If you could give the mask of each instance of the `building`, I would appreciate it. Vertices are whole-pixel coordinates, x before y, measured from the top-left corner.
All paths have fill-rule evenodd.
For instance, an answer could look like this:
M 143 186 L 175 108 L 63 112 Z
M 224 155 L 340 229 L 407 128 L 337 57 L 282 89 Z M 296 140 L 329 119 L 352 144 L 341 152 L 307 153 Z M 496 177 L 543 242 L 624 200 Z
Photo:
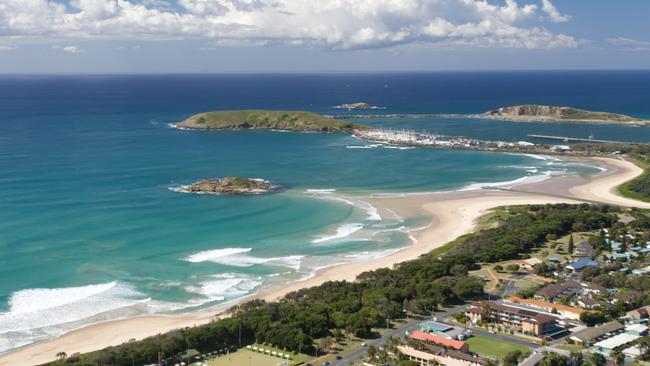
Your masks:
M 433 334 L 417 330 L 410 334 L 410 338 L 417 340 L 425 342 L 429 342 L 437 345 L 464 352 L 469 352 L 469 346 L 464 342 L 457 340 L 447 338 Z
M 627 313 L 626 315 L 638 320 L 650 318 L 650 305 L 636 309 L 632 310 L 628 312 Z
M 411 360 L 416 362 L 421 366 L 430 366 L 438 364 L 450 366 L 481 366 L 487 363 L 485 359 L 462 352 L 451 350 L 446 350 L 441 348 L 424 351 L 400 344 L 398 347 L 399 352 L 406 356 Z
M 575 304 L 584 309 L 594 309 L 599 307 L 602 305 L 597 301 L 592 299 L 592 298 L 585 296 L 580 296 L 575 300 Z
M 598 262 L 592 260 L 588 258 L 582 258 L 580 259 L 575 261 L 565 266 L 564 268 L 572 272 L 579 272 L 588 267 L 599 266 Z
M 502 304 L 492 301 L 479 301 L 466 310 L 465 314 L 469 321 L 475 324 L 482 322 L 489 322 L 507 326 L 512 328 L 517 331 L 528 334 L 540 337 L 553 332 L 557 329 L 557 318 L 549 314 L 520 307 Z
M 557 303 L 552 303 L 541 300 L 535 299 L 524 299 L 516 296 L 512 296 L 508 298 L 507 297 L 507 301 L 515 303 L 527 305 L 531 307 L 540 309 L 548 312 L 555 313 L 559 315 L 564 318 L 575 320 L 579 319 L 584 310 L 579 308 L 565 305 Z
M 636 323 L 638 324 L 632 324 L 627 326 L 625 330 L 626 333 L 634 335 L 643 336 L 647 335 L 648 333 L 648 326 L 647 326 L 643 324 Z
M 612 337 L 604 339 L 596 343 L 591 347 L 591 351 L 595 353 L 599 353 L 606 356 L 610 354 L 614 351 L 622 348 L 636 340 L 642 337 L 637 335 L 626 333 L 621 333 Z
M 535 298 L 552 302 L 564 299 L 577 294 L 586 295 L 596 295 L 606 290 L 604 287 L 592 284 L 583 284 L 574 280 L 570 280 L 563 283 L 550 284 L 539 290 L 535 294 Z
M 613 321 L 596 327 L 589 327 L 574 333 L 569 336 L 568 340 L 572 343 L 586 346 L 590 346 L 610 335 L 621 333 L 624 329 L 624 325 L 617 321 Z
M 428 321 L 417 324 L 422 332 L 434 334 L 445 338 L 459 340 L 461 341 L 470 337 L 472 333 L 471 330 L 466 329 L 445 323 L 434 321 Z
M 510 263 L 519 265 L 521 270 L 530 271 L 532 271 L 534 266 L 537 264 L 543 263 L 543 261 L 538 258 L 534 257 L 526 259 L 513 261 Z
M 622 352 L 625 356 L 630 358 L 633 359 L 638 358 L 642 353 L 641 349 L 637 346 L 632 346 L 622 350 Z

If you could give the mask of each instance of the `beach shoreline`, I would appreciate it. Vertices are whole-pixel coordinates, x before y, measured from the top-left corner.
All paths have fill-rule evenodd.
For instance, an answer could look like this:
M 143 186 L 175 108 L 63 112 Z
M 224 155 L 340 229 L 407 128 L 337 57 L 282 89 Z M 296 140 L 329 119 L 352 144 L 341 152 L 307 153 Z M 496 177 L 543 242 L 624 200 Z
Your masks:
M 619 185 L 641 174 L 643 170 L 629 161 L 611 158 L 581 158 L 606 170 L 589 178 L 570 175 L 552 177 L 540 182 L 514 184 L 508 188 L 481 189 L 401 195 L 379 196 L 372 198 L 372 203 L 387 208 L 405 216 L 416 213 L 431 216 L 432 224 L 427 228 L 413 234 L 418 242 L 389 255 L 365 261 L 359 261 L 322 268 L 309 278 L 280 286 L 269 287 L 238 301 L 245 301 L 255 298 L 274 301 L 290 292 L 318 285 L 328 281 L 354 280 L 360 273 L 385 267 L 392 267 L 398 263 L 414 259 L 474 230 L 478 218 L 493 208 L 506 205 L 595 202 L 632 207 L 650 208 L 650 203 L 641 202 L 620 196 L 615 191 Z M 64 334 L 56 338 L 28 345 L 0 355 L 0 365 L 29 364 L 38 364 L 55 360 L 57 352 L 65 352 L 69 355 L 78 352 L 82 353 L 120 344 L 133 339 L 140 339 L 171 330 L 207 323 L 223 312 L 230 304 L 211 309 L 188 313 L 165 315 L 150 315 L 109 321 L 93 324 Z

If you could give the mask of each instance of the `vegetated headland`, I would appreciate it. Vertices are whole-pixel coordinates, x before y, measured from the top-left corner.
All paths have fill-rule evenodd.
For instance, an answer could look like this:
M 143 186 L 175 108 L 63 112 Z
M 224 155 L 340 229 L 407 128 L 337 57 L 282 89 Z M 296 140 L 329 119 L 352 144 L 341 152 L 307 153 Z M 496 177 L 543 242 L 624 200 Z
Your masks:
M 349 114 L 333 115 L 329 117 L 337 119 L 371 119 L 382 118 L 386 119 L 409 118 L 434 118 L 467 119 L 473 118 L 478 119 L 489 119 L 514 122 L 571 123 L 600 124 L 622 124 L 638 126 L 645 126 L 650 124 L 650 120 L 641 119 L 621 114 L 606 112 L 584 110 L 572 107 L 562 106 L 553 106 L 534 104 L 508 106 L 478 114 Z
M 226 110 L 200 113 L 192 116 L 171 126 L 182 129 L 209 130 L 277 130 L 303 132 L 350 132 L 356 129 L 364 129 L 364 126 L 344 121 L 336 120 L 332 118 L 309 112 L 301 111 L 250 110 Z

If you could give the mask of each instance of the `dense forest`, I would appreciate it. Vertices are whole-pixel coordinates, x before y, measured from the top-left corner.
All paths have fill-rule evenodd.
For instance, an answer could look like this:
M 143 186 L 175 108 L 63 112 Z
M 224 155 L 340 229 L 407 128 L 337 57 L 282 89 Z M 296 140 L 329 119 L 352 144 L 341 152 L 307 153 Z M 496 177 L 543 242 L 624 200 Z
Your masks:
M 478 268 L 477 262 L 493 262 L 517 257 L 543 243 L 549 235 L 561 236 L 576 231 L 609 227 L 617 221 L 615 210 L 607 206 L 575 205 L 559 204 L 507 208 L 508 215 L 498 227 L 482 230 L 449 244 L 444 255 L 440 256 L 439 251 L 399 265 L 394 269 L 381 269 L 361 274 L 356 282 L 328 282 L 322 285 L 293 292 L 278 302 L 250 301 L 231 309 L 229 317 L 217 320 L 205 325 L 183 329 L 86 354 L 68 357 L 51 364 L 68 365 L 143 365 L 157 362 L 159 356 L 163 358 L 173 356 L 189 348 L 207 352 L 229 347 L 238 347 L 255 342 L 271 344 L 279 348 L 297 352 L 315 352 L 314 339 L 345 333 L 364 338 L 373 337 L 372 327 L 386 327 L 387 319 L 403 318 L 407 313 L 428 314 L 439 306 L 459 303 L 483 297 L 483 283 L 476 277 L 468 276 L 468 271 Z

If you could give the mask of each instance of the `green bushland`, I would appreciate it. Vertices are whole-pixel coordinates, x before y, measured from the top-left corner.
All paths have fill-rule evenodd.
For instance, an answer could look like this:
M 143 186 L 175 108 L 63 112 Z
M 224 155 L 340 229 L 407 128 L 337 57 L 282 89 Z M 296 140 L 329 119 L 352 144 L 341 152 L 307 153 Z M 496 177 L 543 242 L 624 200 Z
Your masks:
M 198 129 L 232 130 L 253 129 L 263 129 L 268 130 L 272 129 L 308 132 L 340 132 L 366 128 L 364 126 L 319 115 L 314 113 L 302 111 L 249 110 L 230 110 L 226 111 L 219 111 L 200 113 L 192 116 L 178 124 L 179 127 Z
M 204 353 L 231 346 L 237 347 L 255 343 L 271 344 L 279 349 L 313 354 L 316 346 L 314 340 L 332 335 L 336 329 L 361 338 L 373 337 L 372 328 L 385 328 L 388 316 L 392 320 L 405 318 L 407 313 L 427 315 L 441 305 L 448 306 L 484 297 L 482 280 L 468 275 L 468 271 L 479 269 L 478 262 L 492 262 L 516 258 L 544 242 L 548 234 L 563 236 L 572 232 L 611 226 L 617 221 L 616 209 L 608 206 L 572 205 L 559 205 L 510 206 L 502 225 L 462 237 L 454 244 L 437 253 L 424 255 L 415 260 L 404 262 L 392 269 L 384 268 L 360 274 L 356 282 L 336 281 L 293 292 L 276 302 L 252 300 L 230 310 L 230 317 L 215 320 L 208 324 L 179 330 L 54 362 L 53 365 L 118 365 L 122 366 L 150 364 L 157 361 L 159 352 L 163 358 L 174 356 L 190 346 Z

